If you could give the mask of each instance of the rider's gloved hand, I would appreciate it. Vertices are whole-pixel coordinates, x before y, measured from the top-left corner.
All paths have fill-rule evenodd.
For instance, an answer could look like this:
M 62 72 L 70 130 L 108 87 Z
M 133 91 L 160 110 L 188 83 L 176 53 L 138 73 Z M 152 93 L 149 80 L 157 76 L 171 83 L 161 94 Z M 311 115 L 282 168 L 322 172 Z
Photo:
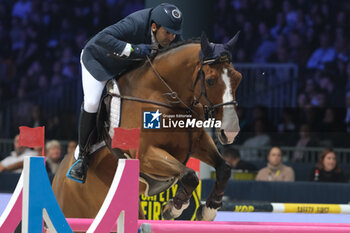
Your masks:
M 132 51 L 130 55 L 131 58 L 145 58 L 151 54 L 152 46 L 148 44 L 138 44 L 136 45 L 132 45 Z

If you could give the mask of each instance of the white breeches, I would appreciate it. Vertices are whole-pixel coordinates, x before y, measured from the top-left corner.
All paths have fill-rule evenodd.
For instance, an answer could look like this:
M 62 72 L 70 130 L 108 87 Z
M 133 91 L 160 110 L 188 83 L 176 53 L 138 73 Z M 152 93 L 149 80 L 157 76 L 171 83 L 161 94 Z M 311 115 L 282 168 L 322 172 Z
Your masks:
M 98 109 L 103 90 L 107 81 L 99 81 L 94 78 L 89 72 L 86 68 L 82 61 L 82 59 L 80 59 L 82 70 L 82 82 L 84 97 L 84 110 L 87 112 L 92 113 L 96 113 Z

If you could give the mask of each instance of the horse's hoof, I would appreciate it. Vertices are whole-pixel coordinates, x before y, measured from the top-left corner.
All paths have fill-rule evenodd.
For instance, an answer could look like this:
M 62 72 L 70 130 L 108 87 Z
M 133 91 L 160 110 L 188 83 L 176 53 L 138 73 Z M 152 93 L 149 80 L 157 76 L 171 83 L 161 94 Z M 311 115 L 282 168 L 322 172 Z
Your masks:
M 143 223 L 142 225 L 141 223 L 141 226 L 139 230 L 139 233 L 152 233 L 152 231 L 151 224 L 147 223 Z
M 218 209 L 211 208 L 206 206 L 205 204 L 201 204 L 199 208 L 197 209 L 196 216 L 196 220 L 199 221 L 213 221 L 215 219 L 217 212 Z
M 167 203 L 164 207 L 162 211 L 162 216 L 164 220 L 171 220 L 178 217 L 182 214 L 183 210 L 187 208 L 189 205 L 189 201 L 188 201 L 182 205 L 183 206 L 179 209 L 176 209 L 174 205 L 173 199 L 172 199 L 167 202 Z

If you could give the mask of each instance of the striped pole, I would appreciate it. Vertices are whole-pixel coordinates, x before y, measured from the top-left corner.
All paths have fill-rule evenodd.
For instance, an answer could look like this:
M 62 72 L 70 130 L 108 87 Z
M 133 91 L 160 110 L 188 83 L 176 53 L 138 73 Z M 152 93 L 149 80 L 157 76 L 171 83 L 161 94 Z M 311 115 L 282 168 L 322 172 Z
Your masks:
M 222 211 L 245 212 L 261 212 L 284 213 L 325 213 L 330 214 L 328 213 L 335 214 L 350 214 L 350 205 L 346 204 L 328 204 L 306 203 L 268 203 L 262 202 L 264 203 L 252 202 L 244 202 L 240 203 L 227 203 L 223 205 Z

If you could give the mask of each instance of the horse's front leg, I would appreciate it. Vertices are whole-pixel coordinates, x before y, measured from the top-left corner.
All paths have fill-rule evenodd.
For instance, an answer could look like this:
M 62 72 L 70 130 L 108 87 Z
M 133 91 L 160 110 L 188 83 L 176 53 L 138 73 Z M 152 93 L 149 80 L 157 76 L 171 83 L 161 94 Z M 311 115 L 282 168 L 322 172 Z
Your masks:
M 167 220 L 173 219 L 178 217 L 182 214 L 183 210 L 187 208 L 189 204 L 189 201 L 192 195 L 192 193 L 198 185 L 199 181 L 197 176 L 193 170 L 185 166 L 171 155 L 162 149 L 155 147 L 150 147 L 145 154 L 141 160 L 141 171 L 150 174 L 162 176 L 167 177 L 178 177 L 181 184 L 178 189 L 173 199 L 168 201 L 162 212 L 163 218 Z
M 205 205 L 201 205 L 197 210 L 196 217 L 197 220 L 209 221 L 213 221 L 215 218 L 218 210 L 222 205 L 222 199 L 226 186 L 231 174 L 231 168 L 221 156 L 211 137 L 206 133 L 204 133 L 196 148 L 195 152 L 192 156 L 201 160 L 202 161 L 215 168 L 216 172 L 216 180 L 215 185 L 210 194 L 207 200 Z

